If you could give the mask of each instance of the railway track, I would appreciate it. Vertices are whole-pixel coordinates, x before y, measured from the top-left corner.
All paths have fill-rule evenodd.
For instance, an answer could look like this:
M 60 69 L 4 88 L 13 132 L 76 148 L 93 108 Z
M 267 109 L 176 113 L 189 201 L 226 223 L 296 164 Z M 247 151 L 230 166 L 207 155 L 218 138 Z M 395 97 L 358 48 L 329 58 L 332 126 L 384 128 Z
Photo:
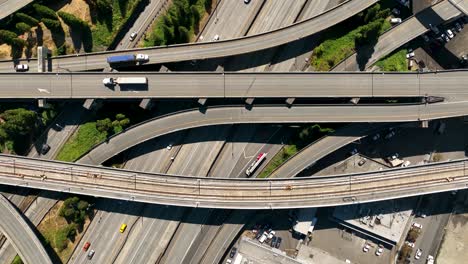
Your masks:
M 145 173 L 91 166 L 2 155 L 0 159 L 1 179 L 4 184 L 105 197 L 154 203 L 196 207 L 233 208 L 287 208 L 336 205 L 412 196 L 420 194 L 466 188 L 468 181 L 466 170 L 468 160 L 462 160 L 375 172 L 332 176 L 289 179 L 243 179 L 199 178 L 195 177 Z

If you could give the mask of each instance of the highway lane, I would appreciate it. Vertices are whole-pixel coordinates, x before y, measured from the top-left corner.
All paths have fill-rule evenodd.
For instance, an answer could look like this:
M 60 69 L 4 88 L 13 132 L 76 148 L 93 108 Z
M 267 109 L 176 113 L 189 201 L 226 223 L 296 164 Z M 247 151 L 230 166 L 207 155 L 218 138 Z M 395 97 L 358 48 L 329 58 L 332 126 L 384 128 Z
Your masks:
M 429 24 L 438 25 L 446 21 L 461 15 L 461 13 L 452 3 L 447 0 L 445 0 L 431 7 L 427 8 L 419 13 L 407 19 L 402 23 L 394 27 L 383 34 L 379 38 L 373 49 L 373 51 L 364 65 L 360 65 L 364 69 L 370 67 L 379 60 L 406 43 L 429 31 Z M 360 69 L 356 53 L 355 53 L 341 63 L 336 66 L 332 71 L 359 71 Z M 467 4 L 468 4 L 468 0 L 456 0 Z
M 216 8 L 211 15 L 209 20 L 203 31 L 199 36 L 196 42 L 213 42 L 216 35 L 218 35 L 220 40 L 225 40 L 239 38 L 245 35 L 252 22 L 263 5 L 265 0 L 252 1 L 248 5 L 241 1 L 219 0 Z
M 131 28 L 127 31 L 125 35 L 115 48 L 115 50 L 123 50 L 136 47 L 146 31 L 151 25 L 159 15 L 163 14 L 163 12 L 167 7 L 169 0 L 149 0 L 148 5 L 143 9 L 138 17 L 135 21 Z M 130 40 L 130 36 L 133 32 L 137 32 L 137 37 L 132 41 Z
M 466 167 L 468 163 L 467 159 L 421 165 L 405 168 L 398 168 L 374 172 L 288 179 L 270 179 L 266 180 L 250 179 L 201 178 L 197 177 L 152 174 L 86 165 L 43 160 L 7 155 L 2 155 L 0 166 L 3 172 L 0 178 L 3 184 L 50 190 L 149 203 L 205 208 L 246 209 L 278 209 L 334 206 L 392 199 L 463 189 L 468 185 L 468 177 Z
M 231 40 L 205 43 L 185 44 L 175 45 L 167 47 L 157 47 L 142 49 L 136 49 L 124 51 L 113 51 L 89 54 L 77 55 L 71 55 L 52 58 L 53 69 L 56 70 L 60 67 L 73 71 L 100 69 L 107 67 L 106 59 L 109 55 L 141 53 L 145 53 L 149 55 L 150 59 L 149 63 L 162 63 L 203 59 L 223 57 L 247 53 L 278 46 L 316 33 L 340 22 L 360 12 L 378 1 L 379 0 L 366 0 L 354 1 L 348 0 L 336 7 L 310 19 L 279 30 L 259 35 Z M 0 71 L 4 71 L 11 72 L 13 64 L 11 61 L 4 61 L 0 67 Z M 32 59 L 30 63 L 35 63 Z
M 415 72 L 399 73 L 365 72 L 349 73 L 345 72 L 335 73 L 300 72 L 290 73 L 274 73 L 270 72 L 244 73 L 229 72 L 175 73 L 79 73 L 7 74 L 0 74 L 0 98 L 9 99 L 35 99 L 39 98 L 62 99 L 80 99 L 145 98 L 286 98 L 290 97 L 299 98 L 313 98 L 322 97 L 326 98 L 347 97 L 413 97 L 429 95 L 436 96 L 451 96 L 456 95 L 458 99 L 467 98 L 468 92 L 465 85 L 468 81 L 468 71 L 462 69 L 450 71 L 419 73 Z M 101 81 L 106 77 L 146 77 L 148 81 L 148 86 L 126 85 L 111 87 L 104 86 Z
M 32 0 L 1 0 L 0 3 L 0 20 L 6 17 L 32 2 L 34 1 Z
M 190 128 L 212 125 L 248 123 L 284 123 L 337 122 L 400 122 L 427 120 L 460 116 L 468 115 L 468 102 L 460 102 L 456 103 L 444 103 L 424 105 L 404 105 L 382 106 L 361 105 L 355 106 L 348 105 L 336 106 L 296 106 L 291 108 L 270 106 L 261 107 L 257 106 L 248 111 L 242 106 L 238 107 L 234 106 L 210 108 L 203 112 L 196 110 L 189 111 L 150 120 L 130 128 L 94 148 L 78 161 L 79 163 L 100 164 L 121 152 L 131 147 L 156 137 L 170 133 Z
M 36 263 L 51 264 L 52 262 L 41 242 L 39 240 L 34 232 L 30 227 L 21 214 L 19 214 L 15 207 L 2 195 L 0 195 L 0 209 L 2 217 L 2 221 L 0 221 L 0 227 L 1 231 L 16 250 L 21 258 L 26 263 Z

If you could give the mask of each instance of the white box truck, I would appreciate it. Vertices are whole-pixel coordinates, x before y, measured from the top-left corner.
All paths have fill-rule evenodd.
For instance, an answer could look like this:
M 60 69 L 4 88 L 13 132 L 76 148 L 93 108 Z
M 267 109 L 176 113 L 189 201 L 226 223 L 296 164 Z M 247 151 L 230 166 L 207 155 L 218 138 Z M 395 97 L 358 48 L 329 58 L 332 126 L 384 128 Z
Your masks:
M 103 84 L 107 86 L 108 85 L 115 85 L 120 84 L 118 85 L 125 84 L 147 84 L 147 78 L 145 77 L 119 77 L 117 78 L 104 78 L 103 80 Z

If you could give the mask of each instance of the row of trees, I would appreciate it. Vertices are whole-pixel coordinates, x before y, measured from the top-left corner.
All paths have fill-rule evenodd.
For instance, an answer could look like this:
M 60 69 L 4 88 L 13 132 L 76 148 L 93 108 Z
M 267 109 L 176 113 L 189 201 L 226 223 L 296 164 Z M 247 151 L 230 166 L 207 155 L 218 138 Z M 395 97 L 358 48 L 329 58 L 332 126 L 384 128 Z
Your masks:
M 100 132 L 107 132 L 107 135 L 114 134 L 116 134 L 120 132 L 126 127 L 130 124 L 130 120 L 123 114 L 117 114 L 114 121 L 113 121 L 109 118 L 101 119 L 103 120 L 97 120 L 96 125 L 96 129 Z
M 212 1 L 210 0 L 174 0 L 172 5 L 168 11 L 158 22 L 149 38 L 148 44 L 151 46 L 168 45 L 172 44 L 189 42 L 194 31 L 198 30 L 198 24 L 203 14 L 210 9 Z

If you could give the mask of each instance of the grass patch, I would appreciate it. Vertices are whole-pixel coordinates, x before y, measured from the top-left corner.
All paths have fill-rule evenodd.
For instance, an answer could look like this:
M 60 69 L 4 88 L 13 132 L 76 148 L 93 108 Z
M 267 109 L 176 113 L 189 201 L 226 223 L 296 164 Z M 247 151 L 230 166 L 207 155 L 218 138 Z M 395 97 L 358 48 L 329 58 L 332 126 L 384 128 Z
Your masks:
M 110 44 L 113 40 L 116 35 L 119 31 L 124 25 L 134 10 L 137 6 L 140 0 L 130 0 L 126 1 L 112 0 L 111 2 L 112 8 L 112 12 L 106 16 L 102 14 L 96 16 L 96 24 L 91 28 L 93 43 L 93 50 L 105 50 Z M 119 5 L 123 5 L 122 7 Z
M 390 14 L 390 8 L 382 8 L 378 3 L 370 8 L 351 19 L 337 25 L 332 28 L 323 35 L 326 40 L 313 50 L 311 61 L 311 65 L 318 71 L 328 71 L 342 61 L 342 60 L 356 52 L 361 47 L 370 46 L 377 41 L 378 37 L 385 31 L 389 29 L 391 25 L 387 18 Z M 348 33 L 343 34 L 344 31 Z
M 409 71 L 408 68 L 407 59 L 406 57 L 407 51 L 406 49 L 402 49 L 378 61 L 375 65 L 379 67 L 382 71 L 398 71 L 402 72 L 405 71 Z
M 12 264 L 22 264 L 24 263 L 19 256 L 20 255 L 16 255 L 13 261 L 12 260 Z
M 156 20 L 147 39 L 144 39 L 143 45 L 146 47 L 186 43 L 191 41 L 192 37 L 200 31 L 200 23 L 205 15 L 211 11 L 212 4 L 212 0 L 173 0 L 173 2 L 166 13 Z
M 101 132 L 96 127 L 96 122 L 88 122 L 79 126 L 77 131 L 67 142 L 62 148 L 57 155 L 56 159 L 62 161 L 74 161 L 78 158 L 85 153 L 95 145 L 103 141 L 107 138 L 107 131 Z
M 39 232 L 42 234 L 45 243 L 50 245 L 58 255 L 62 263 L 66 263 L 68 259 L 73 252 L 75 245 L 83 234 L 83 228 L 79 228 L 75 223 L 68 223 L 67 220 L 59 215 L 59 210 L 63 203 L 63 201 L 59 201 L 56 205 L 54 205 L 46 216 L 41 222 L 38 227 Z M 88 226 L 90 222 L 88 218 L 84 224 Z
M 313 125 L 299 128 L 293 135 L 290 139 L 288 143 L 277 153 L 267 165 L 258 176 L 258 178 L 264 178 L 268 177 L 271 173 L 288 159 L 294 155 L 302 149 L 311 143 L 327 134 L 334 132 L 334 128 L 323 128 L 317 124 Z

